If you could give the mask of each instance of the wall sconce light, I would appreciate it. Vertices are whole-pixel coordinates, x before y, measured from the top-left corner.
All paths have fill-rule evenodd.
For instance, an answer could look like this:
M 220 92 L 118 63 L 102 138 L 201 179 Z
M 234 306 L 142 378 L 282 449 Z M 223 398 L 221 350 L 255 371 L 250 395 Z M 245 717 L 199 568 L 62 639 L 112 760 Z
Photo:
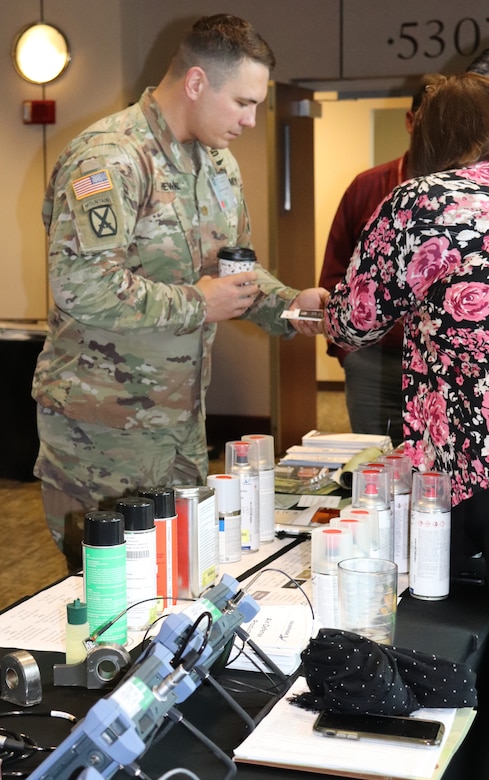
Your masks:
M 59 29 L 52 25 L 39 22 L 30 25 L 19 33 L 14 43 L 12 51 L 12 58 L 15 68 L 21 77 L 32 83 L 43 85 L 53 81 L 63 73 L 69 65 L 71 58 L 68 43 L 64 35 Z

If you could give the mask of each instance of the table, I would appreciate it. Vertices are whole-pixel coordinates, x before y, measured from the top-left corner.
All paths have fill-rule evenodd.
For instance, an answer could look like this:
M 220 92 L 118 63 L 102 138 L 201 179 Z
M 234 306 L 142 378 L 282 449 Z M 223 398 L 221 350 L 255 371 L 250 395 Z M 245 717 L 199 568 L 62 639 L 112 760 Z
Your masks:
M 465 584 L 454 586 L 447 601 L 429 602 L 413 599 L 406 593 L 399 604 L 396 640 L 397 647 L 412 647 L 424 652 L 434 652 L 458 662 L 469 662 L 478 673 L 479 713 L 469 734 L 444 775 L 444 780 L 459 780 L 466 777 L 475 780 L 489 777 L 489 748 L 487 738 L 489 731 L 489 688 L 487 676 L 487 661 L 489 626 L 489 601 L 485 589 L 478 585 Z M 142 769 L 151 778 L 158 778 L 166 771 L 174 769 L 183 763 L 202 780 L 218 780 L 226 775 L 226 767 L 179 723 L 158 743 L 152 746 L 140 762 Z M 248 734 L 248 726 L 238 713 L 234 712 L 211 686 L 204 684 L 179 707 L 185 718 L 217 744 L 230 757 L 233 749 Z M 76 688 L 55 688 L 52 684 L 52 665 L 64 662 L 64 654 L 48 651 L 31 651 L 40 666 L 43 683 L 43 703 L 32 710 L 66 710 L 81 719 L 100 697 L 100 692 Z M 30 717 L 19 724 L 13 724 L 16 730 L 27 731 L 43 745 L 48 741 L 56 744 L 68 735 L 70 725 L 67 721 Z M 254 718 L 260 718 L 270 705 L 270 696 L 258 690 L 237 693 L 233 698 Z M 237 769 L 239 780 L 271 780 L 288 776 L 283 769 L 240 764 Z M 261 565 L 268 566 L 280 562 L 280 555 L 291 549 L 288 539 L 265 548 Z M 263 686 L 263 677 L 257 674 L 224 672 L 218 679 L 224 682 L 236 678 Z M 307 780 L 320 775 L 293 770 L 288 774 L 294 780 Z M 13 707 L 0 699 L 0 714 Z M 130 776 L 124 769 L 113 775 L 120 780 Z M 247 558 L 244 565 L 260 566 L 251 558 Z M 250 573 L 249 568 L 239 575 L 245 582 Z M 1 655 L 13 648 L 3 648 Z M 293 544 L 298 546 L 303 542 L 295 540 Z

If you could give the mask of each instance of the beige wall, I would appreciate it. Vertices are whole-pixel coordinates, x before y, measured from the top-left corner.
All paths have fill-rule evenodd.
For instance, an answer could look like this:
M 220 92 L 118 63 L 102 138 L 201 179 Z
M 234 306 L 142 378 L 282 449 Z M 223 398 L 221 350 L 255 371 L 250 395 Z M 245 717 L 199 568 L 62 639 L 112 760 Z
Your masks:
M 0 48 L 1 65 L 0 92 L 0 137 L 1 143 L 0 178 L 4 185 L 0 188 L 0 237 L 3 253 L 0 292 L 0 320 L 33 320 L 46 318 L 47 293 L 44 232 L 40 215 L 47 174 L 67 141 L 81 129 L 96 119 L 123 106 L 125 96 L 122 75 L 121 30 L 118 0 L 85 0 L 76 4 L 71 0 L 44 0 L 45 18 L 63 28 L 69 39 L 72 55 L 72 62 L 65 74 L 51 86 L 42 87 L 25 82 L 17 75 L 10 61 L 10 50 L 16 34 L 28 23 L 39 20 L 39 2 L 35 0 L 1 1 Z M 57 119 L 54 125 L 23 125 L 21 108 L 23 100 L 39 100 L 43 98 L 56 101 Z M 70 6 L 79 9 L 73 16 L 66 10 Z

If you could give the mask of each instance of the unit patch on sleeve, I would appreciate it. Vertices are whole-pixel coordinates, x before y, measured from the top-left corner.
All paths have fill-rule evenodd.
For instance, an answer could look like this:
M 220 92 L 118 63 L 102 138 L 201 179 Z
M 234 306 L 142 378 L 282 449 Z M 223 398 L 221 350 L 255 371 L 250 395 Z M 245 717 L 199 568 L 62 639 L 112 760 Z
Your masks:
M 105 205 L 101 206 L 98 206 L 89 210 L 89 216 L 91 225 L 95 235 L 99 238 L 110 236 L 115 236 L 117 233 L 117 218 L 111 206 Z
M 72 181 L 72 186 L 77 200 L 80 200 L 84 198 L 104 191 L 111 190 L 113 185 L 109 174 L 107 170 L 99 170 Z
M 129 224 L 132 220 L 132 208 L 129 201 L 125 206 L 122 201 L 123 188 L 118 171 L 100 168 L 89 174 L 71 180 L 71 186 L 67 188 L 66 192 L 71 212 L 71 223 L 77 235 L 81 254 L 106 251 L 123 246 L 129 233 Z

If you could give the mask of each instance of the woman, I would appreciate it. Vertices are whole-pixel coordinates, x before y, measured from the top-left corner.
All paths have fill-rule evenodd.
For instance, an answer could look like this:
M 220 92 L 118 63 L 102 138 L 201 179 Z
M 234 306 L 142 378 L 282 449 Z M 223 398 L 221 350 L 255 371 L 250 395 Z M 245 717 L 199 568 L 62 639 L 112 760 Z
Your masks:
M 464 551 L 467 556 L 482 551 L 487 561 L 489 553 L 489 79 L 469 73 L 444 78 L 437 86 L 429 87 L 414 123 L 410 152 L 411 167 L 416 177 L 398 186 L 383 202 L 369 220 L 354 253 L 345 279 L 336 286 L 325 308 L 325 335 L 343 348 L 358 348 L 378 341 L 400 317 L 404 318 L 403 373 L 403 410 L 405 450 L 417 470 L 435 469 L 450 472 L 452 487 L 452 576 L 461 572 L 459 557 L 465 529 L 473 544 Z

